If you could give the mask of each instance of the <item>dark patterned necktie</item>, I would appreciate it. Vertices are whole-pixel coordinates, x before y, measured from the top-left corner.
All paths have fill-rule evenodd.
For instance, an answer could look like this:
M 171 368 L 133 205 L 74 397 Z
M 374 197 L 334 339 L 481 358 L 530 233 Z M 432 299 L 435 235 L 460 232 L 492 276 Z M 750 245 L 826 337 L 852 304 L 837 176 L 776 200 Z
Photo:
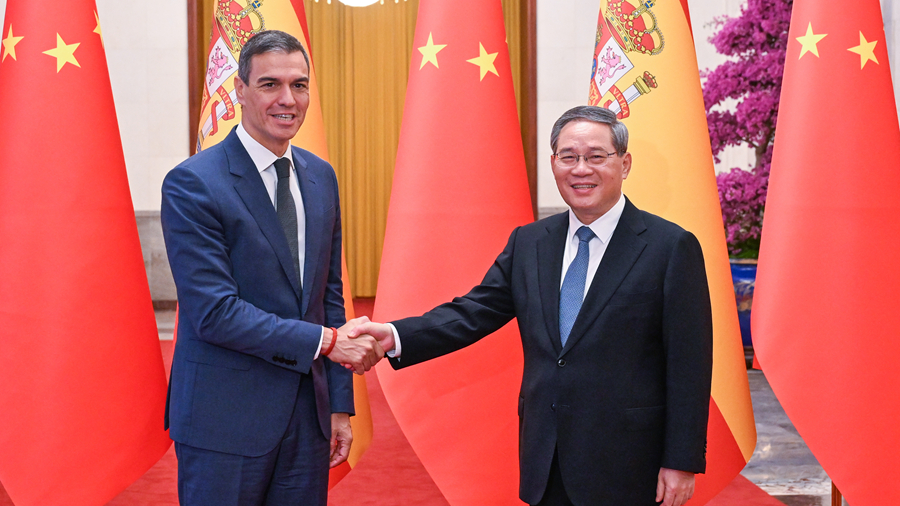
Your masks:
M 286 158 L 279 158 L 274 163 L 278 179 L 276 194 L 276 213 L 281 226 L 285 234 L 295 268 L 295 272 L 298 277 L 298 282 L 302 286 L 300 275 L 297 210 L 289 185 L 291 166 L 290 161 Z

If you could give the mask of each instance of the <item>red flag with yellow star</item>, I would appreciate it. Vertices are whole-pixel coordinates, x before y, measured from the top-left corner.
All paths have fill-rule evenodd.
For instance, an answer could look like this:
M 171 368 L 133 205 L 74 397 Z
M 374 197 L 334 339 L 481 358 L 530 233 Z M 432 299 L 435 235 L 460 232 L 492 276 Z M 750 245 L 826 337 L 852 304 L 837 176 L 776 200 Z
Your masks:
M 900 320 L 894 288 L 900 284 L 896 257 L 900 247 L 900 135 L 879 1 L 862 0 L 836 10 L 834 3 L 809 0 L 794 1 L 752 314 L 754 348 L 769 382 L 790 419 L 850 505 L 863 506 L 893 503 L 900 469 L 900 430 L 896 429 L 900 413 L 900 378 L 895 361 L 900 352 Z
M 0 478 L 7 492 L 17 506 L 60 504 L 93 505 L 106 503 L 156 463 L 172 443 L 163 429 L 166 380 L 125 167 L 100 28 L 94 0 L 44 1 L 8 0 L 3 28 L 0 68 L 0 254 Z
M 515 227 L 533 220 L 500 0 L 420 0 L 397 160 L 395 169 L 374 316 L 377 322 L 420 314 L 478 284 Z M 522 374 L 522 344 L 514 322 L 470 347 L 408 369 L 394 371 L 386 361 L 378 365 L 378 377 L 394 415 L 432 479 L 452 505 L 500 505 L 521 504 L 518 498 L 517 394 Z

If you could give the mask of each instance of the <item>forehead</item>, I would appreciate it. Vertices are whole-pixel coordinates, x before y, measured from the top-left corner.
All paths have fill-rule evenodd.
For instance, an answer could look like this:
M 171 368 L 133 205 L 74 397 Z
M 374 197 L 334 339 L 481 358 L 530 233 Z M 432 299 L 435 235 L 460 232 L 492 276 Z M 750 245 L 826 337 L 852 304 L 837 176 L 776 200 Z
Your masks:
M 611 149 L 613 145 L 612 138 L 612 132 L 610 126 L 608 125 L 587 120 L 576 120 L 566 124 L 560 131 L 558 142 L 559 149 L 583 146 Z
M 291 80 L 308 77 L 309 71 L 303 54 L 299 51 L 288 53 L 280 51 L 276 51 L 258 54 L 252 57 L 250 68 L 250 80 L 252 81 L 263 77 L 289 79 Z

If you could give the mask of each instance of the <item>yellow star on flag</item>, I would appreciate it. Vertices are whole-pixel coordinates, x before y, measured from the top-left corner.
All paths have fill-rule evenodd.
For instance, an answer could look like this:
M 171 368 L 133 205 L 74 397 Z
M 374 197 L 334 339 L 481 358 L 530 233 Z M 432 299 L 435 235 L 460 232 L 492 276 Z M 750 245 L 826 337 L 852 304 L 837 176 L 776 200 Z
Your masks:
M 480 67 L 480 80 L 483 80 L 487 73 L 490 72 L 498 76 L 499 75 L 494 65 L 494 61 L 499 53 L 497 52 L 488 54 L 480 42 L 479 47 L 480 53 L 478 57 L 467 60 L 469 62 Z
M 74 52 L 81 43 L 66 44 L 57 32 L 57 47 L 43 52 L 43 53 L 57 58 L 57 72 L 59 72 L 66 63 L 70 63 L 80 68 L 80 65 L 74 56 Z
M 810 52 L 819 58 L 819 54 L 817 48 L 817 43 L 828 35 L 826 34 L 814 34 L 810 21 L 805 35 L 796 38 L 797 41 L 801 43 L 802 46 L 800 55 L 798 59 L 808 52 Z
M 12 55 L 13 60 L 17 60 L 15 49 L 16 44 L 20 42 L 24 37 L 20 36 L 17 37 L 13 35 L 12 25 L 10 23 L 8 34 L 8 36 L 2 40 L 3 50 L 2 58 L 0 58 L 0 62 L 4 61 L 7 55 Z
M 861 31 L 859 34 L 860 44 L 857 46 L 847 50 L 860 55 L 861 69 L 864 68 L 865 64 L 870 60 L 874 61 L 876 64 L 880 64 L 874 54 L 874 49 L 878 41 L 876 40 L 870 42 L 866 40 Z
M 94 11 L 95 19 L 97 24 L 93 32 L 98 34 L 100 36 L 101 40 L 101 45 L 103 45 L 103 37 L 98 14 L 96 10 Z
M 432 34 L 430 31 L 427 43 L 426 45 L 418 48 L 418 49 L 422 55 L 422 60 L 420 66 L 420 70 L 424 67 L 426 63 L 432 63 L 437 68 L 439 68 L 437 57 L 437 53 L 447 46 L 444 44 L 439 44 L 441 45 L 434 44 Z

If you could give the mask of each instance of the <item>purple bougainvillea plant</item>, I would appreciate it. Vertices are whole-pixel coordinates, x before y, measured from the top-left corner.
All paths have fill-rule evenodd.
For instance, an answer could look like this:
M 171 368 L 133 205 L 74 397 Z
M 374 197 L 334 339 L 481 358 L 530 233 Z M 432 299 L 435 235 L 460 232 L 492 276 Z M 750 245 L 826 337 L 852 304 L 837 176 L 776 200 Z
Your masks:
M 728 146 L 746 145 L 755 151 L 755 164 L 751 167 L 735 167 L 716 176 L 730 256 L 737 258 L 757 258 L 770 168 L 792 5 L 792 0 L 748 0 L 737 17 L 721 17 L 713 20 L 719 31 L 709 39 L 719 53 L 732 58 L 714 69 L 703 72 L 704 84 L 703 90 L 712 150 L 717 162 L 722 151 Z

